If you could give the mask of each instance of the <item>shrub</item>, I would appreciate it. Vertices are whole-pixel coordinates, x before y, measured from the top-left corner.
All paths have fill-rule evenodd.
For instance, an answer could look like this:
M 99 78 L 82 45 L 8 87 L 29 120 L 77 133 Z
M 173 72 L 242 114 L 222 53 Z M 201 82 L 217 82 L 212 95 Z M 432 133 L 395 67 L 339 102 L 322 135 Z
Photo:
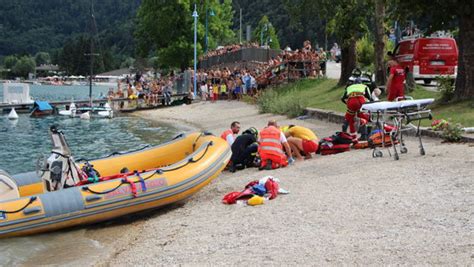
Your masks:
M 362 38 L 358 40 L 356 44 L 357 62 L 362 68 L 365 68 L 373 71 L 374 68 L 373 65 L 374 60 L 375 56 L 374 45 L 373 40 L 372 42 L 367 34 L 362 37 Z
M 442 103 L 446 103 L 452 100 L 454 96 L 454 93 L 455 87 L 452 79 L 447 77 L 438 76 L 436 79 L 437 83 L 438 83 L 438 87 L 442 95 L 441 96 L 440 100 Z
M 282 92 L 272 89 L 268 89 L 262 93 L 262 94 L 257 100 L 257 104 L 261 113 L 272 113 L 286 115 L 290 117 L 296 117 L 304 114 L 304 111 L 306 107 L 306 104 L 304 100 L 295 96 L 295 91 L 298 89 L 286 90 Z
M 257 100 L 256 98 L 249 95 L 244 94 L 243 96 L 242 94 L 242 98 L 241 100 L 246 103 L 254 105 L 255 104 L 257 104 Z
M 450 142 L 457 142 L 461 141 L 462 135 L 462 127 L 460 124 L 452 125 L 450 122 L 443 130 L 442 138 L 447 141 Z

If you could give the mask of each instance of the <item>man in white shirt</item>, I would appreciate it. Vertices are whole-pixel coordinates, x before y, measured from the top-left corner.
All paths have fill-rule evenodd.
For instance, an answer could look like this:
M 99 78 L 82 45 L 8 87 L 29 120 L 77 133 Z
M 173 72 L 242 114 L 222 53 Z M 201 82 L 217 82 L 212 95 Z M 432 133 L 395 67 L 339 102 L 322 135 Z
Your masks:
M 240 129 L 240 123 L 236 121 L 235 121 L 231 123 L 231 128 L 225 131 L 221 134 L 221 138 L 227 141 L 227 142 L 231 147 L 235 140 L 235 135 L 237 135 L 239 133 Z

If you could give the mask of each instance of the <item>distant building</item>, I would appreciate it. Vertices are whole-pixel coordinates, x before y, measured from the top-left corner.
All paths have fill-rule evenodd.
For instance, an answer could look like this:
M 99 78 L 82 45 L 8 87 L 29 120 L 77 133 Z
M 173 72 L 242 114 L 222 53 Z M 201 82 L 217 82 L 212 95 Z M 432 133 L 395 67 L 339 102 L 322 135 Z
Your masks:
M 103 76 L 112 77 L 110 76 L 117 77 L 124 77 L 128 75 L 131 76 L 133 73 L 131 69 L 127 68 L 120 68 L 122 69 L 118 69 L 102 73 L 94 75 L 96 76 L 95 77 L 99 76 Z
M 59 66 L 58 65 L 48 64 L 42 64 L 44 65 L 37 66 L 35 70 L 36 74 L 36 77 L 43 77 L 48 76 L 52 74 L 57 74 L 59 70 Z

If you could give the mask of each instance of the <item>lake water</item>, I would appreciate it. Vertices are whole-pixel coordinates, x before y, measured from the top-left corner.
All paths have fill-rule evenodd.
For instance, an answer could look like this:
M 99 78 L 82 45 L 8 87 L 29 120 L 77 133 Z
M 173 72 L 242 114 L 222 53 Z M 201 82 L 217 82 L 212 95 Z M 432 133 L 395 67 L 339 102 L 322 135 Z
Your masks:
M 5 115 L 0 119 L 0 168 L 12 174 L 35 170 L 35 163 L 39 155 L 49 156 L 51 145 L 48 129 L 52 125 L 56 125 L 63 131 L 75 158 L 85 158 L 90 159 L 108 155 L 117 151 L 125 151 L 140 148 L 146 145 L 155 145 L 169 140 L 177 134 L 180 130 L 168 124 L 149 121 L 133 116 L 121 116 L 110 119 L 93 119 L 87 121 L 65 117 L 53 116 L 41 118 L 31 118 L 26 114 L 20 114 L 20 118 L 16 121 L 9 121 Z M 104 235 L 104 231 L 110 231 L 106 235 L 118 234 L 122 229 L 109 228 L 104 230 L 85 227 L 80 229 L 21 238 L 14 238 L 0 241 L 0 266 L 51 264 L 59 264 L 82 265 L 86 254 L 89 259 L 100 257 L 107 250 L 96 236 Z M 39 86 L 31 85 L 30 94 L 33 98 L 43 100 L 53 100 L 88 99 L 88 86 Z M 107 92 L 108 87 L 94 87 L 94 96 Z M 3 88 L 0 88 L 0 95 L 3 96 Z
M 153 122 L 130 116 L 121 116 L 110 119 L 101 119 L 83 120 L 57 116 L 50 116 L 42 118 L 31 118 L 26 114 L 19 114 L 20 118 L 16 121 L 10 121 L 4 115 L 0 120 L 0 168 L 12 174 L 35 170 L 35 162 L 40 155 L 49 155 L 51 144 L 48 129 L 54 124 L 65 133 L 66 138 L 75 158 L 82 158 L 91 159 L 108 155 L 117 151 L 126 151 L 142 147 L 149 144 L 153 145 L 161 143 L 170 139 L 179 131 L 167 124 Z M 33 98 L 50 101 L 54 100 L 83 99 L 87 98 L 89 88 L 85 86 L 41 86 L 31 85 L 30 94 Z M 94 87 L 94 94 L 104 93 L 109 89 L 106 87 Z

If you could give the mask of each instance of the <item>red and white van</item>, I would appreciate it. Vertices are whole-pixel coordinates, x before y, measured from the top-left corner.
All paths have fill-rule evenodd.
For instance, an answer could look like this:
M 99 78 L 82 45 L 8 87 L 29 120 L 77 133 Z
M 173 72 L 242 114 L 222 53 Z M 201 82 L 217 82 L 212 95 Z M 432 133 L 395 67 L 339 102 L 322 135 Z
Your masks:
M 445 38 L 437 37 L 435 38 L 428 38 L 406 39 L 401 41 L 395 48 L 394 53 L 401 66 L 406 67 L 413 73 L 415 80 L 423 80 L 425 84 L 429 84 L 434 79 L 439 76 L 449 77 L 455 79 L 457 74 L 458 56 L 458 48 L 455 39 L 451 38 Z

